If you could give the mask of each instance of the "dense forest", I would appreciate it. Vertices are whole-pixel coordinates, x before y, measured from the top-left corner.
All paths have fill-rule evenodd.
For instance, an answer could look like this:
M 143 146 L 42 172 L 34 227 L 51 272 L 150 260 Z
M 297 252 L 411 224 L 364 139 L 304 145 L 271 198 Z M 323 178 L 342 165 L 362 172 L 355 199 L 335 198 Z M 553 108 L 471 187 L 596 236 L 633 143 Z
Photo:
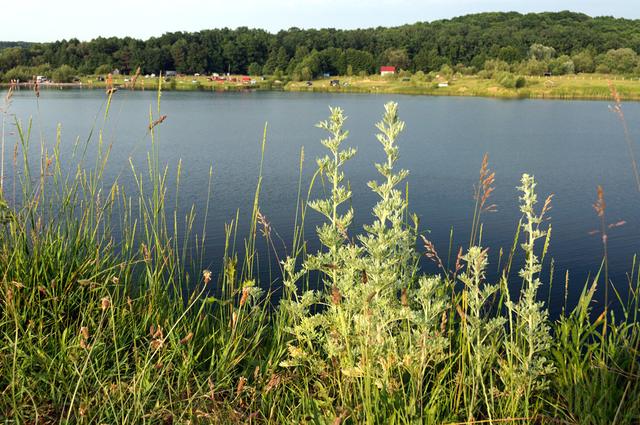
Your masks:
M 383 27 L 353 30 L 292 28 L 273 34 L 263 30 L 246 28 L 205 30 L 193 33 L 181 32 L 169 33 L 143 41 L 131 38 L 97 38 L 87 42 L 74 39 L 45 43 L 0 42 L 0 80 L 27 79 L 34 75 L 50 75 L 61 81 L 70 79 L 75 75 L 102 74 L 118 68 L 124 74 L 134 72 L 139 67 L 144 74 L 170 70 L 185 73 L 227 72 L 256 75 L 285 75 L 299 79 L 308 79 L 325 73 L 342 75 L 374 73 L 380 65 L 392 65 L 408 71 L 440 71 L 444 66 L 463 73 L 475 73 L 485 70 L 507 69 L 518 74 L 533 75 L 549 72 L 557 74 L 589 72 L 640 74 L 640 21 L 606 17 L 593 18 L 583 14 L 570 12 L 526 14 L 512 12 L 475 14 L 451 19 L 418 23 L 390 28 Z

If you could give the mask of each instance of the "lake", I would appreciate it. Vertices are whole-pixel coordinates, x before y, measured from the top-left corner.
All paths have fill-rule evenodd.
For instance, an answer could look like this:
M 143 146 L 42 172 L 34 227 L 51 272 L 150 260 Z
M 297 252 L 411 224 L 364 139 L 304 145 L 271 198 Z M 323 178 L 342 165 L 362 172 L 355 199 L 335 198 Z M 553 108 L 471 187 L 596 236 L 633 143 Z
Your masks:
M 374 125 L 381 118 L 385 101 L 397 100 L 406 128 L 399 140 L 400 154 L 399 166 L 410 170 L 409 185 L 410 209 L 421 218 L 421 227 L 446 262 L 451 228 L 454 236 L 454 254 L 460 245 L 467 247 L 474 206 L 473 191 L 484 152 L 489 154 L 490 166 L 496 173 L 496 188 L 492 198 L 499 211 L 484 215 L 483 245 L 490 248 L 490 275 L 495 276 L 500 248 L 510 249 L 519 217 L 517 186 L 523 171 L 536 176 L 540 206 L 549 192 L 554 194 L 550 216 L 553 229 L 549 253 L 555 262 L 550 310 L 557 312 L 563 303 L 565 271 L 570 273 L 569 304 L 574 303 L 588 276 L 599 269 L 602 259 L 601 237 L 588 234 L 600 225 L 593 208 L 597 185 L 604 186 L 607 222 L 627 221 L 623 227 L 611 229 L 609 236 L 610 272 L 615 286 L 626 293 L 626 274 L 632 271 L 633 254 L 640 251 L 640 195 L 636 188 L 622 126 L 606 102 L 592 101 L 496 100 L 482 98 L 264 92 L 219 93 L 207 92 L 163 92 L 162 111 L 168 118 L 158 127 L 161 163 L 167 163 L 173 176 L 179 159 L 183 160 L 179 207 L 184 215 L 194 203 L 198 214 L 196 230 L 202 229 L 207 193 L 209 167 L 213 166 L 213 196 L 207 220 L 207 260 L 213 270 L 219 270 L 224 240 L 224 223 L 231 221 L 240 209 L 241 224 L 238 235 L 245 236 L 258 175 L 263 127 L 268 121 L 261 210 L 286 244 L 290 244 L 296 205 L 300 151 L 304 146 L 303 188 L 305 192 L 315 168 L 315 158 L 325 153 L 319 141 L 325 135 L 313 125 L 329 115 L 328 105 L 343 107 L 348 118 L 346 125 L 351 134 L 345 145 L 358 148 L 358 154 L 344 170 L 354 192 L 355 223 L 351 235 L 362 229 L 362 224 L 371 221 L 370 207 L 377 201 L 365 182 L 378 178 L 373 163 L 384 159 Z M 23 90 L 15 93 L 10 111 L 23 121 L 33 116 L 33 136 L 36 142 L 42 138 L 49 147 L 55 142 L 56 124 L 62 124 L 62 157 L 69 156 L 76 137 L 87 138 L 94 123 L 101 128 L 105 94 L 99 90 L 44 90 L 37 103 L 33 92 Z M 114 96 L 108 121 L 104 127 L 104 141 L 114 146 L 106 174 L 107 182 L 117 177 L 134 194 L 128 158 L 142 168 L 151 143 L 146 135 L 150 106 L 155 110 L 156 93 L 119 91 Z M 640 139 L 640 103 L 627 103 L 623 105 L 635 147 Z M 312 248 L 318 247 L 312 228 L 321 222 L 318 214 L 309 210 L 307 225 Z M 8 125 L 6 131 L 11 153 L 16 139 L 14 126 Z M 548 283 L 550 271 L 548 262 L 543 269 L 542 280 Z M 424 261 L 425 270 L 436 272 L 435 265 Z M 10 153 L 5 163 L 11 179 Z

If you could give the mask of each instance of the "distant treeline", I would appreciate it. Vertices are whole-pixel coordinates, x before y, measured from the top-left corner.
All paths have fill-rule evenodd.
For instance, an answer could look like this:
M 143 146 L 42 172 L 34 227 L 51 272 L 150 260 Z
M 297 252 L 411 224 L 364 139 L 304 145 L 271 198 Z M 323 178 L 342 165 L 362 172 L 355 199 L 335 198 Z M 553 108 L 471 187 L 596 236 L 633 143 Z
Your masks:
M 19 41 L 0 41 L 0 50 L 7 48 L 16 47 L 22 47 L 27 48 L 34 43 L 25 42 Z
M 640 21 L 606 17 L 593 18 L 583 14 L 570 12 L 526 14 L 512 12 L 476 14 L 428 23 L 424 22 L 390 28 L 383 27 L 353 30 L 292 28 L 273 34 L 263 30 L 246 28 L 205 30 L 193 33 L 181 32 L 169 33 L 143 41 L 131 38 L 98 38 L 85 42 L 75 39 L 44 43 L 0 43 L 0 79 L 7 80 L 13 78 L 29 78 L 33 75 L 56 75 L 61 81 L 77 74 L 101 74 L 117 68 L 123 73 L 133 73 L 139 66 L 144 74 L 173 70 L 182 73 L 226 72 L 257 75 L 286 75 L 298 79 L 306 79 L 326 73 L 335 75 L 375 73 L 380 65 L 392 65 L 408 71 L 438 72 L 443 66 L 468 73 L 505 68 L 521 74 L 596 72 L 631 74 L 640 73 Z

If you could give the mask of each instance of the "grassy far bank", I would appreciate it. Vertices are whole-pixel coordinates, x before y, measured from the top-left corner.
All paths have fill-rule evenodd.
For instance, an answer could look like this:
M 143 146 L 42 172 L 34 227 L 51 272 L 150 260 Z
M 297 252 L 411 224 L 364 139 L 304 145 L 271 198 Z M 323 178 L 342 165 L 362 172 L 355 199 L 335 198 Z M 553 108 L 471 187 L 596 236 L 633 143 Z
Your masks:
M 360 234 L 351 226 L 350 189 L 343 167 L 357 152 L 350 147 L 343 111 L 335 107 L 319 126 L 326 131 L 327 154 L 311 164 L 319 167 L 309 186 L 323 181 L 326 191 L 299 188 L 299 203 L 292 226 L 293 244 L 283 253 L 267 218 L 260 213 L 262 179 L 258 179 L 248 235 L 235 237 L 236 221 L 221 229 L 193 228 L 194 214 L 207 214 L 211 187 L 203 189 L 202 200 L 187 217 L 176 217 L 177 208 L 165 201 L 171 192 L 179 203 L 182 167 L 179 163 L 176 181 L 167 181 L 166 166 L 159 161 L 164 122 L 159 100 L 148 123 L 148 166 L 144 171 L 130 168 L 139 186 L 129 193 L 117 183 L 101 178 L 110 150 L 98 128 L 86 142 L 78 142 L 70 173 L 60 168 L 59 137 L 51 152 L 43 147 L 40 157 L 29 157 L 32 123 L 18 123 L 15 137 L 4 137 L 15 151 L 14 172 L 17 197 L 10 195 L 14 182 L 1 180 L 0 218 L 0 417 L 10 423 L 241 423 L 314 424 L 505 423 L 636 424 L 640 418 L 640 342 L 638 265 L 633 266 L 626 301 L 616 300 L 605 269 L 586 284 L 578 305 L 568 307 L 559 319 L 552 321 L 537 294 L 550 263 L 546 250 L 551 237 L 547 215 L 550 199 L 536 193 L 535 178 L 523 174 L 518 201 L 522 214 L 511 254 L 526 259 L 518 280 L 508 281 L 510 260 L 498 282 L 486 282 L 487 251 L 479 245 L 483 216 L 489 212 L 495 179 L 487 157 L 481 163 L 469 245 L 461 247 L 454 269 L 445 268 L 410 211 L 403 184 L 407 172 L 394 166 L 401 152 L 403 128 L 397 104 L 386 104 L 378 128 L 380 178 L 369 186 L 378 198 L 370 223 Z M 255 251 L 257 238 L 264 238 L 282 260 L 278 282 L 258 282 L 256 270 L 267 255 Z M 213 231 L 226 234 L 225 255 L 217 261 L 206 258 L 204 238 Z M 439 276 L 424 275 L 415 265 L 422 254 L 441 264 Z M 303 223 L 309 213 L 325 218 L 316 235 L 305 235 Z M 604 193 L 596 193 L 595 223 L 605 210 Z M 104 99 L 104 121 L 109 119 L 109 107 L 120 100 L 112 93 Z M 307 253 L 305 240 L 318 237 L 323 249 Z M 86 158 L 83 143 L 97 143 L 97 158 Z M 592 302 L 596 290 L 610 294 L 603 305 Z M 277 286 L 283 290 L 280 303 L 272 303 L 269 294 Z M 2 111 L 5 122 L 10 122 L 10 96 Z M 301 151 L 299 169 L 310 166 Z M 522 287 L 522 294 L 514 298 L 509 288 Z M 122 230 L 122 240 L 114 240 L 114 228 Z M 608 308 L 619 302 L 618 317 Z M 312 290 L 319 274 L 321 286 Z M 262 151 L 270 147 L 263 138 Z
M 311 87 L 305 82 L 289 82 L 284 89 L 294 91 L 315 91 L 412 94 L 421 95 L 470 96 L 510 98 L 584 99 L 607 99 L 611 97 L 609 82 L 614 82 L 623 100 L 640 100 L 640 79 L 602 74 L 586 74 L 580 75 L 541 77 L 530 76 L 524 77 L 526 84 L 521 88 L 507 88 L 494 79 L 481 78 L 477 76 L 461 76 L 433 81 L 417 81 L 411 78 L 390 78 L 378 76 L 360 77 L 333 77 L 312 81 Z M 331 86 L 331 80 L 340 80 L 340 86 Z M 446 81 L 448 86 L 439 88 L 438 83 Z
M 508 88 L 495 79 L 482 78 L 478 76 L 458 75 L 449 79 L 442 78 L 431 81 L 420 81 L 413 77 L 400 78 L 396 77 L 391 78 L 378 76 L 337 76 L 312 80 L 311 85 L 306 81 L 277 80 L 272 78 L 252 77 L 247 81 L 242 81 L 242 76 L 231 76 L 235 81 L 214 81 L 208 76 L 184 76 L 172 77 L 164 82 L 164 90 L 192 91 L 205 90 L 221 91 L 254 90 L 277 90 L 311 92 L 408 94 L 417 95 L 458 96 L 471 96 L 505 98 L 576 99 L 611 99 L 610 83 L 614 83 L 621 100 L 640 100 L 640 79 L 636 77 L 623 77 L 618 75 L 598 74 L 580 74 L 575 75 L 543 77 L 533 76 L 522 77 L 525 82 L 522 88 Z M 79 83 L 61 84 L 52 84 L 53 87 L 76 87 L 105 89 L 107 83 L 98 79 L 98 75 L 81 78 Z M 135 90 L 155 90 L 158 85 L 158 77 L 145 78 L 141 76 L 135 80 Z M 132 76 L 113 76 L 113 86 L 121 88 L 133 88 Z M 448 82 L 446 87 L 438 86 L 438 82 Z M 337 79 L 340 85 L 334 86 L 330 83 Z
M 167 78 L 163 77 L 163 90 L 195 91 L 200 90 L 223 90 L 264 89 L 276 89 L 284 87 L 284 82 L 276 80 L 267 80 L 261 77 L 255 76 L 251 77 L 243 82 L 242 78 L 247 76 L 237 75 L 230 76 L 228 80 L 222 81 L 215 81 L 209 76 L 197 75 L 179 75 L 179 76 Z M 118 76 L 112 76 L 113 87 L 142 89 L 145 90 L 157 90 L 159 77 L 149 77 L 139 76 L 133 83 L 133 76 L 116 75 Z M 80 79 L 83 87 L 106 89 L 107 83 L 104 76 L 88 76 Z M 102 81 L 98 78 L 102 77 Z

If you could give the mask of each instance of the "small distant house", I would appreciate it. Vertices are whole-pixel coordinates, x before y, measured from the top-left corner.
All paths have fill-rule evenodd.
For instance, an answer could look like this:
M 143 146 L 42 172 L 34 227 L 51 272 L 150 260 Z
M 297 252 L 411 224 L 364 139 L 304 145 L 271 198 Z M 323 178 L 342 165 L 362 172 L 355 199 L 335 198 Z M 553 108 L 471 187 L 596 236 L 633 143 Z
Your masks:
M 330 82 L 330 86 L 333 87 L 339 87 L 340 85 L 340 81 L 338 80 L 331 80 Z
M 396 67 L 394 66 L 381 66 L 380 70 L 380 74 L 381 76 L 390 75 L 395 75 L 396 71 Z
M 115 69 L 110 73 L 114 76 L 117 76 L 121 74 L 119 73 L 121 73 L 119 69 L 115 68 L 117 69 Z
M 449 85 L 448 81 L 442 81 L 444 82 L 439 82 L 438 85 L 439 88 L 448 87 L 449 87 Z
M 177 71 L 173 70 L 168 70 L 165 72 L 165 76 L 168 77 L 176 77 L 177 75 Z
M 547 77 L 551 77 L 552 75 L 553 74 L 549 71 L 545 71 L 547 72 L 544 72 L 544 76 Z
M 331 76 L 330 73 L 325 72 L 324 74 L 323 72 L 323 77 L 326 78 L 330 77 Z
M 241 80 L 243 84 L 247 84 L 251 83 L 252 79 L 251 77 L 247 76 L 243 76 L 242 75 Z
M 47 78 L 44 76 L 37 76 L 36 78 L 36 82 L 39 83 L 43 83 L 47 81 Z

